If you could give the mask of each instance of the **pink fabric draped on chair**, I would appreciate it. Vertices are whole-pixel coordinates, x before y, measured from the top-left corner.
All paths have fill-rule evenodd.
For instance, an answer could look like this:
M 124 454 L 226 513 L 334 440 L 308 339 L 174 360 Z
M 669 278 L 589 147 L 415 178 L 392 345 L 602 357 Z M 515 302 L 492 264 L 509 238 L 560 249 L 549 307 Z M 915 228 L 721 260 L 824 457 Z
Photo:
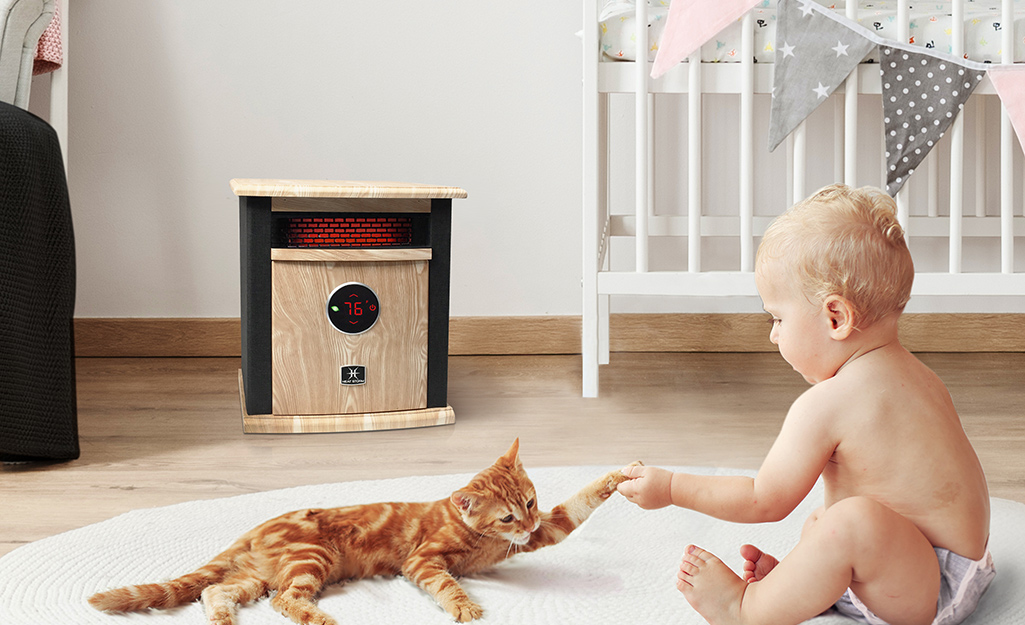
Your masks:
M 55 12 L 49 25 L 40 37 L 33 66 L 33 75 L 55 71 L 61 67 L 63 62 L 63 51 L 61 33 L 61 15 L 60 0 L 55 3 Z

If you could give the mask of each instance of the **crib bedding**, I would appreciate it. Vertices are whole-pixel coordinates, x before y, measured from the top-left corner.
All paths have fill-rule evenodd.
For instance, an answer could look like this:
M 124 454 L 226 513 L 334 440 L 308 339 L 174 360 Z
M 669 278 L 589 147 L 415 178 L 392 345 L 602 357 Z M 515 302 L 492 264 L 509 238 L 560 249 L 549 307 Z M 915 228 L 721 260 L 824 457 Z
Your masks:
M 974 61 L 999 63 L 1001 59 L 1002 8 L 1000 0 L 967 0 L 964 4 L 964 33 L 966 58 Z M 603 61 L 631 61 L 636 59 L 634 38 L 636 30 L 635 0 L 607 0 L 599 16 L 600 40 Z M 911 43 L 951 54 L 952 2 L 941 0 L 932 0 L 927 2 L 911 2 L 909 9 L 909 34 Z M 776 0 L 764 0 L 753 9 L 755 62 L 772 63 L 775 56 Z M 861 0 L 857 20 L 863 26 L 885 38 L 897 39 L 897 0 Z M 742 23 L 738 20 L 720 33 L 701 48 L 701 62 L 740 62 Z M 666 22 L 670 0 L 647 0 L 649 29 L 649 61 L 654 61 Z M 1025 32 L 1025 3 L 1016 1 L 1014 15 L 1016 32 Z M 1014 62 L 1025 62 L 1025 38 L 1015 37 Z M 842 14 L 846 11 L 844 0 L 816 0 Z M 865 61 L 878 62 L 878 50 L 874 48 Z

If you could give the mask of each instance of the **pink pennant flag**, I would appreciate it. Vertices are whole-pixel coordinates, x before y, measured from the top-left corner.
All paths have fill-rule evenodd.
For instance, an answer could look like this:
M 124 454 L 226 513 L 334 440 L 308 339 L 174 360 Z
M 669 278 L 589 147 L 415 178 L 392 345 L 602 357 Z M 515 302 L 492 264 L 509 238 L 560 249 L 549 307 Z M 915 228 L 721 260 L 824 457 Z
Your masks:
M 657 78 L 689 56 L 727 26 L 755 7 L 762 0 L 673 0 L 670 5 L 666 24 L 653 66 L 651 77 Z
M 987 65 L 987 73 L 1004 106 L 1007 111 L 1013 127 L 1021 145 L 1025 145 L 1025 68 L 1019 65 L 994 65 Z

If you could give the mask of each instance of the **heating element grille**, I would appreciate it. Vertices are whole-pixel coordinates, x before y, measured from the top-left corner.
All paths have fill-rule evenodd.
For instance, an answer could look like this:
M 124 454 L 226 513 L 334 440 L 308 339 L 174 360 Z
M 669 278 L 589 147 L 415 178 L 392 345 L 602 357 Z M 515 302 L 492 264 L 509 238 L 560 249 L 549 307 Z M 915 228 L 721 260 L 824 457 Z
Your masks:
M 279 220 L 277 236 L 279 246 L 296 248 L 319 247 L 362 247 L 407 246 L 413 242 L 413 222 L 411 217 L 397 216 L 296 217 Z

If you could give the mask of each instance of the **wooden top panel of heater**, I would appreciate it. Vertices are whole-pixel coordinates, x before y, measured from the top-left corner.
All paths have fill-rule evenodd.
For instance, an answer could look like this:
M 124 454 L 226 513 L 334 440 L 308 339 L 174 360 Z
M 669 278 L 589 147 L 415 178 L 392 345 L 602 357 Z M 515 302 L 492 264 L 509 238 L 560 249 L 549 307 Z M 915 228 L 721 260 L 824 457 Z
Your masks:
M 260 179 L 233 179 L 229 182 L 233 191 L 237 196 L 291 198 L 355 198 L 378 199 L 408 199 L 467 198 L 467 192 L 462 188 L 393 182 Z

